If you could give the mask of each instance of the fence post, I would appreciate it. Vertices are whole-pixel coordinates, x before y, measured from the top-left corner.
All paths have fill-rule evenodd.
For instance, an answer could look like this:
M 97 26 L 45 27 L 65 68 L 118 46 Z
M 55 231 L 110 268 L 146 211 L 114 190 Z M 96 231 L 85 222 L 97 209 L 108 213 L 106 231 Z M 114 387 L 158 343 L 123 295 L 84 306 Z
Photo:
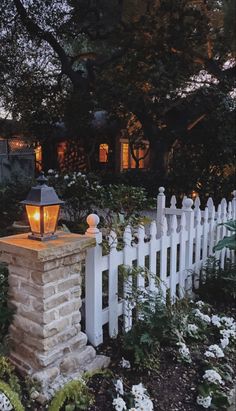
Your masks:
M 186 270 L 190 272 L 192 268 L 193 262 L 193 243 L 195 234 L 194 231 L 194 212 L 192 208 L 193 204 L 193 200 L 189 198 L 185 198 L 183 202 L 183 211 L 185 212 L 186 220 L 186 224 L 188 239 L 186 245 Z M 192 291 L 192 275 L 191 277 L 191 281 L 189 281 L 189 276 L 187 276 L 187 285 L 186 292 L 190 291 L 190 287 Z
M 86 325 L 86 333 L 89 340 L 94 346 L 97 346 L 103 342 L 102 317 L 102 271 L 101 267 L 102 257 L 102 249 L 101 245 L 102 241 L 102 234 L 97 227 L 100 220 L 96 214 L 90 214 L 87 218 L 87 222 L 89 226 L 86 232 L 86 236 L 92 237 L 96 239 L 96 246 L 89 249 L 86 256 L 85 279 L 85 303 Z
M 164 210 L 166 201 L 166 197 L 164 193 L 165 189 L 164 187 L 159 187 L 159 193 L 157 197 L 157 238 L 160 238 L 163 230 L 163 224 Z

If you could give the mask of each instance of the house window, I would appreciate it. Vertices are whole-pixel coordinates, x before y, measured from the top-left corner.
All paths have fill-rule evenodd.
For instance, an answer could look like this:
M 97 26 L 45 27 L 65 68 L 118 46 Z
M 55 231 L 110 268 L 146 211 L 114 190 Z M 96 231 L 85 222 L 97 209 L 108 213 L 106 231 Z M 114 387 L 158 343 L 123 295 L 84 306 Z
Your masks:
M 129 144 L 127 143 L 122 143 L 122 169 L 128 169 L 129 167 Z
M 108 161 L 108 156 L 109 148 L 108 144 L 100 144 L 99 147 L 99 162 L 102 163 L 107 163 Z
M 42 170 L 42 148 L 39 144 L 35 149 L 35 163 L 36 169 L 38 172 Z
M 136 163 L 131 153 L 128 143 L 121 143 L 121 171 L 125 169 L 130 169 L 136 168 Z M 136 158 L 138 159 L 144 157 L 147 149 L 139 148 L 133 150 Z M 145 159 L 141 159 L 139 162 L 139 169 L 141 169 L 145 168 Z
M 63 167 L 65 159 L 65 155 L 67 150 L 67 142 L 60 142 L 59 144 L 58 142 L 57 149 L 57 158 L 60 169 L 61 168 Z

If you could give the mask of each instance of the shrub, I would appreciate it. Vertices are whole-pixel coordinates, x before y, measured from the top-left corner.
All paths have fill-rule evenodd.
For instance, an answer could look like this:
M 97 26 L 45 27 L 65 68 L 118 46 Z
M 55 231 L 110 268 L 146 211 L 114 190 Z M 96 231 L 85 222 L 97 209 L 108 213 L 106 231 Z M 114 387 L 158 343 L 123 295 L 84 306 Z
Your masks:
M 66 384 L 62 389 L 57 392 L 50 405 L 47 411 L 60 411 L 64 405 L 65 407 L 65 411 L 87 410 L 88 406 L 92 403 L 93 399 L 88 389 L 83 380 L 74 380 Z
M 103 188 L 100 186 L 99 181 L 95 175 L 91 174 L 84 175 L 80 172 L 76 173 L 76 172 L 65 174 L 60 174 L 60 175 L 53 171 L 49 169 L 49 184 L 53 185 L 56 190 L 58 194 L 65 202 L 64 210 L 66 217 L 75 222 L 79 222 L 80 223 L 86 219 L 87 215 L 93 211 L 93 209 L 100 206 L 103 193 Z
M 236 264 L 227 259 L 224 269 L 220 267 L 220 262 L 214 258 L 210 258 L 205 265 L 202 270 L 200 274 L 199 288 L 195 291 L 199 296 L 203 300 L 215 306 L 221 305 L 226 308 L 234 307 L 236 302 Z
M 20 202 L 20 201 L 24 200 L 32 184 L 32 181 L 28 179 L 29 180 L 16 180 L 5 185 L 0 185 L 0 235 L 1 233 L 5 234 L 4 230 L 9 226 L 13 224 L 14 221 L 21 219 L 24 215 L 24 209 Z
M 9 308 L 7 304 L 8 282 L 8 271 L 6 266 L 2 264 L 0 264 L 0 336 L 0 340 L 6 335 L 8 328 L 9 325 L 12 318 L 13 310 Z
M 19 384 L 19 380 L 17 376 L 16 376 L 14 372 L 14 368 L 9 361 L 7 357 L 1 356 L 0 357 L 0 379 L 4 380 L 10 387 L 11 389 L 19 395 L 21 395 L 21 389 Z
M 24 408 L 20 401 L 18 394 L 12 390 L 10 386 L 4 382 L 0 380 L 0 394 L 2 391 L 9 400 L 12 406 L 15 411 L 24 411 Z
M 65 219 L 70 221 L 65 223 L 69 229 L 84 232 L 86 228 L 86 216 L 96 210 L 101 216 L 101 225 L 110 228 L 122 227 L 130 222 L 137 223 L 141 210 L 147 207 L 150 202 L 147 197 L 146 191 L 140 188 L 127 186 L 122 184 L 102 186 L 98 178 L 91 173 L 86 175 L 80 172 L 69 173 L 64 175 L 60 175 L 49 169 L 49 183 L 54 186 L 58 194 L 65 202 L 64 211 Z
M 221 240 L 218 242 L 214 248 L 214 251 L 219 251 L 223 249 L 225 247 L 230 249 L 231 250 L 236 251 L 236 221 L 230 220 L 232 221 L 229 221 L 221 224 L 219 224 L 224 226 L 233 234 L 229 236 L 226 236 Z
M 130 293 L 127 297 L 127 302 L 133 307 L 135 307 L 135 313 L 133 313 L 133 318 L 137 317 L 137 320 L 130 331 L 124 335 L 123 342 L 124 349 L 129 355 L 134 366 L 138 368 L 142 368 L 151 370 L 158 369 L 159 361 L 159 351 L 161 346 L 172 345 L 179 341 L 179 334 L 183 327 L 183 317 L 189 309 L 188 305 L 184 299 L 172 306 L 169 302 L 165 303 L 160 291 L 153 291 L 137 288 L 137 276 L 151 277 L 152 274 L 146 269 L 139 267 L 130 269 L 123 266 L 123 274 L 126 279 L 132 276 L 132 286 L 130 289 Z M 160 289 L 160 284 L 157 284 L 158 289 Z

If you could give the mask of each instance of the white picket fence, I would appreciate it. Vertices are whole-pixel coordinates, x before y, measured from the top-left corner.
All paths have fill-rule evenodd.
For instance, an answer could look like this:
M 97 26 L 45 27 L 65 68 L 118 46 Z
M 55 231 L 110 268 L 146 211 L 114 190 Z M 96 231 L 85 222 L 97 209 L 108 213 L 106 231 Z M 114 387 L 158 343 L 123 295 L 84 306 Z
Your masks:
M 189 198 L 184 198 L 181 209 L 176 208 L 176 196 L 171 197 L 170 207 L 166 207 L 166 199 L 163 187 L 160 187 L 157 199 L 157 214 L 156 221 L 152 221 L 146 235 L 144 226 L 139 226 L 136 235 L 136 241 L 133 241 L 131 227 L 127 226 L 123 236 L 124 246 L 122 250 L 117 250 L 117 237 L 114 231 L 110 232 L 109 239 L 110 249 L 108 255 L 102 255 L 102 234 L 98 229 L 99 217 L 94 214 L 90 215 L 87 220 L 89 227 L 85 234 L 96 239 L 96 246 L 88 250 L 85 265 L 85 311 L 86 333 L 90 342 L 96 347 L 103 342 L 103 326 L 108 323 L 110 337 L 117 337 L 119 317 L 123 315 L 123 328 L 126 332 L 132 327 L 133 315 L 133 308 L 126 297 L 130 295 L 133 280 L 137 282 L 137 286 L 141 290 L 146 289 L 152 291 L 156 291 L 155 275 L 160 278 L 160 286 L 164 299 L 168 290 L 173 303 L 177 297 L 182 298 L 192 287 L 192 280 L 197 287 L 198 281 L 198 275 L 202 266 L 209 256 L 213 255 L 213 247 L 221 239 L 228 234 L 226 228 L 219 224 L 228 220 L 236 219 L 236 191 L 233 192 L 234 199 L 228 202 L 223 198 L 216 211 L 212 198 L 210 197 L 204 210 L 200 210 L 200 201 L 198 197 L 193 201 Z M 142 275 L 138 275 L 135 280 L 130 277 L 123 283 L 123 296 L 118 296 L 119 276 L 119 266 L 123 265 L 131 267 L 135 265 L 139 267 L 147 266 L 152 275 L 147 283 Z M 234 258 L 233 253 L 226 248 L 216 254 L 216 258 L 220 260 L 221 267 L 224 267 L 226 258 Z M 103 282 L 108 279 L 108 290 L 105 300 L 106 305 L 104 308 Z

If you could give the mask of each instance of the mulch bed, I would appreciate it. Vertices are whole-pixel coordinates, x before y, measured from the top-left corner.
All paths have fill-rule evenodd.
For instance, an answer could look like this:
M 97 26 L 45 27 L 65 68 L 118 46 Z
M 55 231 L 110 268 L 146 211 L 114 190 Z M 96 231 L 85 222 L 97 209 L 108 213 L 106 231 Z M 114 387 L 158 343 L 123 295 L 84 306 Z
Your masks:
M 162 348 L 160 354 L 160 365 L 158 373 L 150 371 L 144 372 L 136 371 L 122 368 L 119 364 L 120 360 L 119 351 L 119 343 L 115 342 L 109 347 L 103 347 L 99 350 L 104 354 L 110 355 L 112 358 L 110 369 L 114 375 L 114 381 L 118 378 L 122 378 L 125 390 L 130 391 L 133 384 L 138 384 L 142 382 L 154 404 L 154 410 L 163 411 L 202 411 L 202 407 L 199 407 L 196 403 L 196 388 L 199 376 L 198 371 L 190 366 L 180 363 L 175 359 L 174 352 L 169 348 Z M 105 411 L 112 410 L 112 394 L 115 392 L 112 386 L 111 378 L 96 375 L 89 381 L 89 386 L 95 398 L 95 403 L 89 409 L 89 411 Z

